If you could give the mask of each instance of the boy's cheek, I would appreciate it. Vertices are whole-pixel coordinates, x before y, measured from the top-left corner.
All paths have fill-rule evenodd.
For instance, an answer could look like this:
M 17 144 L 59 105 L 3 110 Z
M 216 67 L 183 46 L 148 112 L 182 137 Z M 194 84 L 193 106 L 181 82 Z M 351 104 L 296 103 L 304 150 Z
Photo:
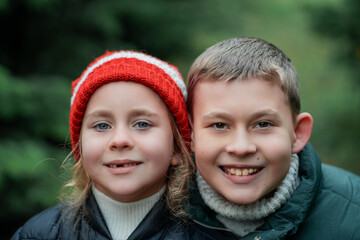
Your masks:
M 206 129 L 204 130 L 195 132 L 194 137 L 192 143 L 193 147 L 192 151 L 194 152 L 198 152 L 199 155 L 201 151 L 202 152 L 206 152 L 210 153 L 215 151 L 219 151 L 220 149 L 224 148 L 229 141 L 228 137 L 224 135 L 215 134 L 211 132 L 211 130 Z
M 222 152 L 219 147 L 219 146 L 215 144 L 212 142 L 204 140 L 200 143 L 194 145 L 196 146 L 194 151 L 195 155 L 196 162 L 202 164 L 200 165 L 206 164 L 215 160 L 217 157 Z
M 195 157 L 196 165 L 199 171 L 203 173 L 208 171 L 211 167 L 213 162 L 212 156 L 206 153 L 208 152 L 202 151 L 201 152 L 197 152 L 195 153 Z

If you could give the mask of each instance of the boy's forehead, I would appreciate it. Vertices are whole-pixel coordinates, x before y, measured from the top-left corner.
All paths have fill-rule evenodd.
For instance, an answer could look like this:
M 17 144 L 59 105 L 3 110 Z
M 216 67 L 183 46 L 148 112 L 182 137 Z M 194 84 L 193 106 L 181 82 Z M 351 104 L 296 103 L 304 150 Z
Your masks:
M 280 82 L 267 79 L 263 77 L 251 77 L 247 78 L 234 78 L 229 80 L 221 79 L 209 78 L 205 78 L 198 82 L 196 87 L 195 88 L 194 92 L 196 95 L 196 93 L 201 87 L 202 91 L 216 91 L 221 86 L 227 86 L 232 87 L 229 89 L 233 89 L 233 86 L 238 82 L 260 82 L 269 86 L 281 89 L 281 90 L 285 96 L 287 94 L 286 93 L 282 86 Z M 250 86 L 245 84 L 240 87 L 244 88 Z M 225 95 L 227 94 L 223 92 L 219 92 Z
M 231 104 L 240 105 L 240 103 L 236 101 L 238 99 L 232 99 L 242 94 L 257 94 L 256 100 L 263 101 L 263 95 L 261 95 L 261 91 L 255 91 L 263 88 L 264 93 L 271 91 L 274 94 L 270 94 L 272 99 L 278 99 L 282 102 L 286 104 L 290 110 L 290 105 L 286 93 L 283 89 L 278 83 L 267 80 L 263 78 L 248 78 L 246 79 L 235 79 L 227 81 L 223 80 L 206 79 L 203 81 L 199 82 L 194 90 L 194 101 L 192 102 L 193 108 L 198 101 L 207 101 L 211 99 L 214 100 L 227 99 L 226 104 Z M 252 103 L 243 99 L 242 103 L 250 104 Z

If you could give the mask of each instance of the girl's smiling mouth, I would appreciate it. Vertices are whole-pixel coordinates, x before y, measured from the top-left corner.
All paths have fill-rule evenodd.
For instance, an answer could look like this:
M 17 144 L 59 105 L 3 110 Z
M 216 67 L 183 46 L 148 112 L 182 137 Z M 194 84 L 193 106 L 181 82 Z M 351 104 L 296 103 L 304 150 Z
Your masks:
M 141 163 L 128 163 L 124 164 L 107 164 L 106 166 L 110 168 L 126 167 L 129 167 L 138 165 Z
M 138 161 L 126 159 L 127 160 L 115 160 L 105 164 L 103 165 L 109 168 L 110 172 L 114 174 L 120 174 L 129 173 L 143 163 L 140 161 Z

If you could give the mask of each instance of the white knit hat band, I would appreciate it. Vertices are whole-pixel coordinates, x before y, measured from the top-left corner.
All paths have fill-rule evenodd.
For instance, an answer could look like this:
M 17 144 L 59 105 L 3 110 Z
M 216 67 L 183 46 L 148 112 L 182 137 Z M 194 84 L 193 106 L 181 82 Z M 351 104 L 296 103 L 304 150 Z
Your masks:
M 78 91 L 80 87 L 87 78 L 90 73 L 94 71 L 94 69 L 100 66 L 105 63 L 115 59 L 126 58 L 135 58 L 142 61 L 152 64 L 163 70 L 171 79 L 173 79 L 176 84 L 180 89 L 186 101 L 187 98 L 187 93 L 185 84 L 183 80 L 178 71 L 177 71 L 166 63 L 160 60 L 150 56 L 138 52 L 126 51 L 119 51 L 121 52 L 116 52 L 101 59 L 94 64 L 87 68 L 80 80 L 75 87 L 71 99 L 71 106 L 73 103 L 75 98 Z

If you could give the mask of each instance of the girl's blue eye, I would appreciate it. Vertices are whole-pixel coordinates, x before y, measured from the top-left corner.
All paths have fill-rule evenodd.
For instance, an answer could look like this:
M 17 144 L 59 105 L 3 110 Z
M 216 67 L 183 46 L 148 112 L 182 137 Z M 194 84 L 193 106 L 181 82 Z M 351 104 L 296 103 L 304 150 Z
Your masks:
M 100 123 L 95 126 L 97 130 L 103 131 L 109 129 L 110 127 L 108 124 L 104 123 Z
M 137 122 L 135 125 L 137 128 L 144 129 L 149 127 L 149 123 L 144 121 L 139 121 L 141 122 Z
M 212 125 L 215 129 L 225 129 L 229 127 L 225 124 L 223 123 L 222 123 L 216 123 Z

